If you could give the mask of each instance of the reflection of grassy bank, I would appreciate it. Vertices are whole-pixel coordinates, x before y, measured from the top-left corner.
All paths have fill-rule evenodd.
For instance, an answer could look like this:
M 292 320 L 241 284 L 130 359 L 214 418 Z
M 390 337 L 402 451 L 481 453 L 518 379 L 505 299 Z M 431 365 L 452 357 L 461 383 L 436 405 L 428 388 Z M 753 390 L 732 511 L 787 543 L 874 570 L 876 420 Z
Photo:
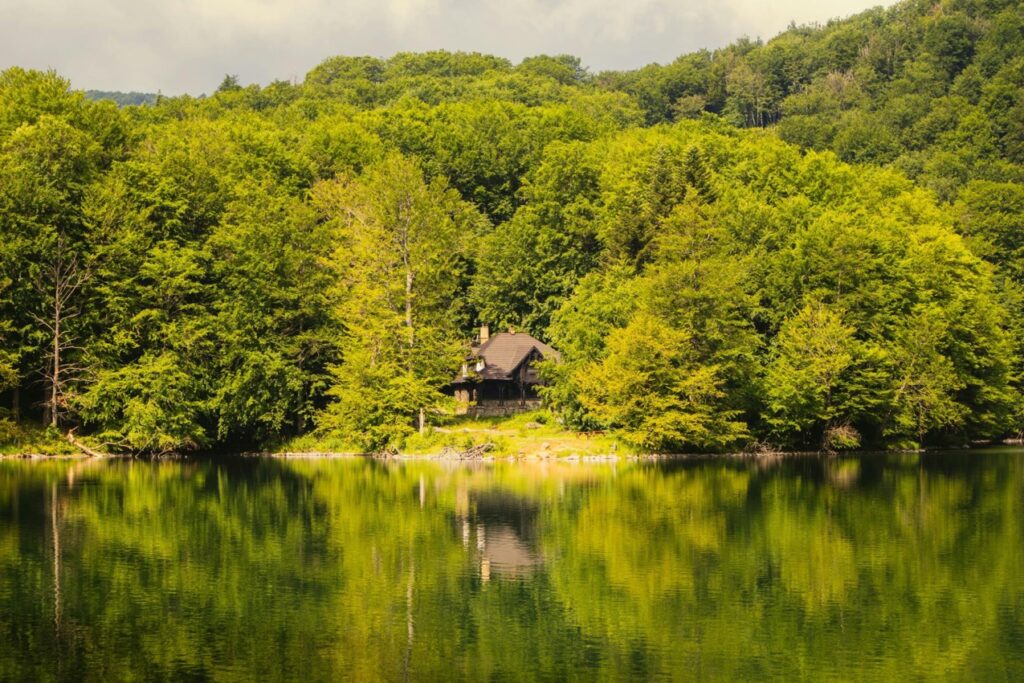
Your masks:
M 459 417 L 444 425 L 432 428 L 422 435 L 416 434 L 408 438 L 401 449 L 403 455 L 437 456 L 454 451 L 461 452 L 486 444 L 490 446 L 489 454 L 498 457 L 514 456 L 532 458 L 611 455 L 615 454 L 626 455 L 632 452 L 611 434 L 587 434 L 570 431 L 558 424 L 549 412 L 540 410 L 507 417 L 481 418 Z M 280 452 L 303 453 L 350 453 L 359 450 L 344 438 L 324 436 L 307 435 L 290 440 L 275 450 Z
M 72 455 L 80 453 L 58 431 L 37 426 L 14 422 L 8 419 L 0 419 L 0 456 L 39 455 Z
M 0 662 L 0 680 L 171 678 L 246 680 L 679 680 L 686 673 L 703 680 L 1022 680 L 1024 536 L 1024 462 L 1018 453 L 992 453 L 741 461 L 720 459 L 583 466 L 563 460 L 473 463 L 344 459 L 197 459 L 164 461 L 0 462 Z M 490 561 L 510 544 L 531 561 L 529 569 Z

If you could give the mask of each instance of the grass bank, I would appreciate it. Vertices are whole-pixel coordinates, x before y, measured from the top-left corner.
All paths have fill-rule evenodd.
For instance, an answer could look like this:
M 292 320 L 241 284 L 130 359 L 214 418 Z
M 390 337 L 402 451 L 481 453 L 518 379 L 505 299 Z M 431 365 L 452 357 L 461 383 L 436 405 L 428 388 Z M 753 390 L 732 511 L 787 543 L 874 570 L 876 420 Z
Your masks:
M 67 441 L 64 435 L 54 429 L 26 423 L 17 423 L 5 418 L 0 418 L 0 456 L 20 456 L 35 455 L 60 456 L 81 455 L 80 451 Z
M 425 434 L 414 434 L 407 439 L 400 450 L 403 456 L 439 456 L 452 451 L 462 452 L 485 445 L 489 448 L 488 455 L 499 457 L 552 458 L 618 455 L 632 455 L 633 451 L 609 434 L 573 432 L 558 424 L 554 416 L 546 410 L 538 410 L 507 417 L 482 418 L 456 417 L 444 424 L 429 428 Z M 306 435 L 284 442 L 274 450 L 284 453 L 354 453 L 360 450 L 343 438 Z

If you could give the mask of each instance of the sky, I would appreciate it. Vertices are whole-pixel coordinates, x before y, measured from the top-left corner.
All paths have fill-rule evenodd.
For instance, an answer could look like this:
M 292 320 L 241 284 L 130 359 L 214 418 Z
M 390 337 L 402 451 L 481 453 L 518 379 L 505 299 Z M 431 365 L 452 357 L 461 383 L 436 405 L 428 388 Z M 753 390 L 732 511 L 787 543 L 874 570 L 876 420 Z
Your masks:
M 535 54 L 574 54 L 594 72 L 606 69 L 631 69 L 653 62 L 665 63 L 686 52 L 723 46 L 744 35 L 769 39 L 791 23 L 825 23 L 829 18 L 844 17 L 890 0 L 561 0 L 0 0 L 0 68 L 15 66 L 56 70 L 77 88 L 88 89 L 198 94 L 212 92 L 227 74 L 237 74 L 241 82 L 266 84 L 276 79 L 301 81 L 309 70 L 330 55 L 390 56 L 396 52 L 441 49 L 484 52 L 517 61 Z

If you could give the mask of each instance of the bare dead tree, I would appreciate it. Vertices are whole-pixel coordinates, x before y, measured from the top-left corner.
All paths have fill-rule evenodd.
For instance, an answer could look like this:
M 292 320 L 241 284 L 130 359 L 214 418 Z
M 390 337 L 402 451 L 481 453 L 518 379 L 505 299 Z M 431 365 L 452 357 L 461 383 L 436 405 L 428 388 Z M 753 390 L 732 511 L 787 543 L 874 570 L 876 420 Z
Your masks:
M 31 315 L 35 322 L 48 332 L 50 338 L 46 366 L 42 374 L 47 385 L 47 398 L 44 403 L 48 423 L 55 428 L 59 428 L 62 415 L 68 410 L 68 385 L 82 370 L 81 366 L 68 360 L 69 353 L 80 348 L 74 344 L 74 338 L 68 331 L 68 323 L 81 315 L 81 309 L 76 306 L 74 300 L 77 294 L 88 279 L 89 272 L 82 265 L 78 255 L 68 248 L 64 235 L 58 235 L 52 259 L 40 272 L 36 287 L 46 304 L 43 313 Z

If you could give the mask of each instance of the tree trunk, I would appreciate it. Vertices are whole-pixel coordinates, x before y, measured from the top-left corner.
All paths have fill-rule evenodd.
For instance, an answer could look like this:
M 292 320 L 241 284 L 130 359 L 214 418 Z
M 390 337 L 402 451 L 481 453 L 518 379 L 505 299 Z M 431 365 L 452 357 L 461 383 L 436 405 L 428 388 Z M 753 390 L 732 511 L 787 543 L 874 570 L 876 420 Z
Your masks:
M 60 286 L 59 281 L 55 288 L 54 322 L 53 341 L 53 372 L 51 380 L 50 415 L 50 425 L 55 429 L 59 427 L 59 413 L 58 409 L 60 386 L 61 356 L 61 305 Z
M 62 236 L 57 243 L 55 256 L 39 285 L 48 298 L 52 296 L 51 316 L 34 316 L 37 322 L 52 335 L 52 339 L 48 370 L 49 394 L 44 404 L 45 412 L 44 423 L 54 428 L 60 428 L 62 406 L 65 402 L 65 385 L 75 371 L 74 363 L 65 363 L 64 351 L 72 349 L 72 338 L 65 333 L 66 323 L 80 313 L 71 305 L 74 297 L 88 275 L 80 269 L 77 255 L 65 252 L 66 246 Z
M 304 409 L 306 392 L 305 382 L 300 386 L 299 393 L 299 399 L 297 404 L 297 408 L 294 420 L 294 427 L 297 434 L 301 434 L 305 427 L 305 416 L 303 411 Z
M 20 386 L 15 386 L 12 391 L 11 411 L 14 422 L 20 422 L 21 417 L 20 408 Z
M 405 250 L 403 254 L 403 264 L 405 268 L 405 323 L 407 327 L 409 354 L 408 370 L 412 375 L 412 352 L 415 346 L 415 331 L 413 325 L 413 293 L 414 275 L 411 267 L 407 243 L 407 239 L 403 246 Z M 421 407 L 418 413 L 418 432 L 422 435 L 425 431 L 425 410 Z
M 78 440 L 74 435 L 74 428 L 66 433 L 66 439 L 75 447 L 87 455 L 94 458 L 106 458 L 111 456 L 107 454 L 90 448 Z
M 414 347 L 415 339 L 412 317 L 412 303 L 413 273 L 407 265 L 406 270 L 405 299 L 405 322 L 407 326 L 408 336 L 408 341 L 410 350 Z

